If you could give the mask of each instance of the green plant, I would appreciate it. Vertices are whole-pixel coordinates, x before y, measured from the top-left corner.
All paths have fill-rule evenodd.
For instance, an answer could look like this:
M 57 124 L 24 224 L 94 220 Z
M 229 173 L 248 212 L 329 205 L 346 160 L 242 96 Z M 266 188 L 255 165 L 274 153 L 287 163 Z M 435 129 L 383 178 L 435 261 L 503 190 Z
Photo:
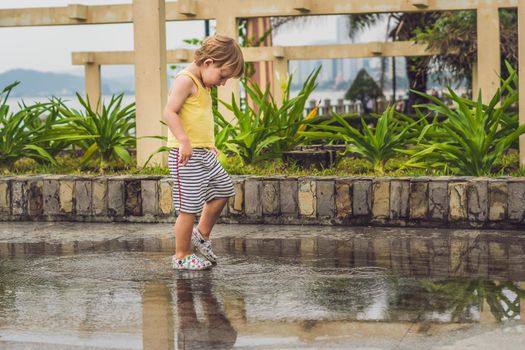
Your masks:
M 497 321 L 500 322 L 506 319 L 514 319 L 520 315 L 520 298 L 525 297 L 525 291 L 519 287 L 513 282 L 509 281 L 504 281 L 498 282 L 481 280 L 477 279 L 434 281 L 424 279 L 419 282 L 426 292 L 434 296 L 440 296 L 434 300 L 446 300 L 446 304 L 441 307 L 452 311 L 452 320 L 457 320 L 464 312 L 467 307 L 471 305 L 478 305 L 482 311 L 485 300 L 488 305 L 492 314 Z M 512 292 L 515 296 L 512 301 L 511 295 L 508 291 Z
M 271 123 L 271 118 L 266 116 L 263 111 L 254 109 L 248 106 L 242 111 L 233 96 L 232 98 L 232 104 L 227 104 L 221 101 L 227 108 L 233 112 L 236 120 L 233 124 L 228 122 L 217 109 L 214 109 L 215 117 L 223 127 L 220 131 L 224 132 L 223 138 L 227 138 L 228 141 L 220 144 L 222 152 L 231 152 L 240 156 L 245 164 L 251 164 L 263 160 L 276 157 L 277 155 L 270 152 L 269 146 L 281 139 L 277 134 L 278 130 L 273 127 Z M 264 94 L 266 98 L 269 94 L 269 88 L 267 88 Z
M 440 54 L 431 58 L 432 65 L 435 74 L 441 83 L 466 82 L 469 86 L 472 80 L 473 62 L 472 58 L 477 52 L 477 18 L 476 11 L 469 11 L 447 11 L 436 13 L 436 20 L 418 28 L 414 32 L 416 41 L 426 44 L 429 48 L 437 50 Z M 518 61 L 518 49 L 517 40 L 518 36 L 517 23 L 517 10 L 513 9 L 499 9 L 499 15 L 501 46 L 501 72 L 505 70 L 504 63 L 506 59 L 517 67 Z
M 4 88 L 0 94 L 3 98 L 0 102 L 0 165 L 7 168 L 12 166 L 15 162 L 23 158 L 29 158 L 41 163 L 57 164 L 54 156 L 68 144 L 76 140 L 84 139 L 87 137 L 74 134 L 66 125 L 71 120 L 60 117 L 54 103 L 37 103 L 29 106 L 21 101 L 19 112 L 10 112 L 7 100 L 13 88 L 20 83 L 16 82 Z
M 270 92 L 269 85 L 263 92 L 256 83 L 244 80 L 243 85 L 254 106 L 248 105 L 241 109 L 233 97 L 231 104 L 220 101 L 233 113 L 235 120 L 230 124 L 216 108 L 214 112 L 219 136 L 217 146 L 222 152 L 230 152 L 240 155 L 247 165 L 261 160 L 280 157 L 282 152 L 290 150 L 305 140 L 299 132 L 310 119 L 314 116 L 315 112 L 305 117 L 304 112 L 305 104 L 316 85 L 315 82 L 320 71 L 320 66 L 308 76 L 297 96 L 290 98 L 290 85 L 291 77 L 288 78 L 288 83 L 283 86 L 283 102 L 279 106 Z
M 379 118 L 375 127 L 368 126 L 364 119 L 361 119 L 363 129 L 359 130 L 353 127 L 341 116 L 334 114 L 332 119 L 316 125 L 312 125 L 312 131 L 301 132 L 303 136 L 316 140 L 320 139 L 337 140 L 343 140 L 348 144 L 347 151 L 355 153 L 372 164 L 374 170 L 380 174 L 384 174 L 385 165 L 388 160 L 394 157 L 400 148 L 412 142 L 417 133 L 415 132 L 418 121 L 415 122 L 402 114 L 396 113 L 394 107 L 390 106 Z M 339 125 L 332 125 L 335 121 Z
M 58 109 L 63 116 L 70 118 L 71 129 L 81 135 L 85 135 L 90 136 L 90 139 L 78 141 L 78 145 L 85 151 L 79 163 L 83 166 L 93 161 L 101 170 L 110 167 L 113 162 L 123 161 L 127 165 L 131 164 L 133 160 L 127 149 L 136 147 L 136 139 L 132 132 L 135 128 L 135 107 L 134 103 L 122 106 L 123 94 L 117 95 L 113 95 L 107 105 L 104 103 L 98 108 L 93 109 L 89 102 L 85 100 L 77 93 L 77 98 L 84 110 L 71 109 L 61 101 L 57 101 Z
M 516 80 L 516 72 L 512 70 L 510 76 L 502 82 L 501 86 L 491 100 L 488 105 L 482 104 L 481 93 L 476 101 L 460 97 L 450 87 L 446 95 L 454 102 L 455 107 L 451 108 L 440 100 L 425 93 L 416 92 L 432 102 L 418 106 L 439 115 L 443 115 L 447 118 L 441 123 L 436 120 L 432 123 L 432 131 L 426 135 L 420 137 L 420 142 L 415 149 L 404 151 L 412 156 L 411 160 L 406 163 L 406 166 L 439 168 L 454 174 L 478 176 L 491 175 L 494 164 L 504 153 L 525 131 L 525 125 L 517 126 L 517 117 L 507 113 L 510 107 L 515 104 L 517 97 L 516 93 L 507 93 L 504 97 L 503 93 L 509 91 L 511 84 Z
M 358 73 L 352 84 L 346 93 L 344 98 L 354 101 L 360 101 L 366 114 L 370 112 L 367 107 L 368 101 L 384 96 L 381 89 L 374 80 L 367 72 L 365 69 L 361 69 Z

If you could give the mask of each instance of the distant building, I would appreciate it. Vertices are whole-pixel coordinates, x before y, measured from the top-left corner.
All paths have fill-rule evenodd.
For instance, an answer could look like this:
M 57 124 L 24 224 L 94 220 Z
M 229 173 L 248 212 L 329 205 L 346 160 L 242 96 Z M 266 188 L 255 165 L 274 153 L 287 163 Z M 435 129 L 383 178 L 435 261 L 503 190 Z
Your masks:
M 323 68 L 319 76 L 318 81 L 320 89 L 347 89 L 355 78 L 360 69 L 364 68 L 375 80 L 379 82 L 381 73 L 381 58 L 347 58 L 345 59 L 305 60 L 298 60 L 290 61 L 289 66 L 289 71 L 295 76 L 292 83 L 296 88 L 303 83 L 311 72 L 322 63 Z M 325 40 L 313 42 L 311 45 L 351 44 L 357 42 L 362 37 L 366 35 L 365 33 L 358 35 L 355 39 L 351 39 L 349 35 L 349 16 L 334 16 L 336 21 L 336 32 L 333 40 Z M 392 59 L 388 58 L 385 61 L 385 89 L 391 88 L 392 66 Z M 396 73 L 398 82 L 406 79 L 404 59 L 397 59 Z

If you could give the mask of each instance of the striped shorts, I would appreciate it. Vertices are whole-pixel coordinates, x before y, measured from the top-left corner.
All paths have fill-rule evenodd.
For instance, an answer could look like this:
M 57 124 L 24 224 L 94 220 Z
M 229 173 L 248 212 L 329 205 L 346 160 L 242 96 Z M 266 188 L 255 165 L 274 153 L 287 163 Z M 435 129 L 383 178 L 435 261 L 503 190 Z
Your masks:
M 180 212 L 196 214 L 201 212 L 205 203 L 217 198 L 226 198 L 236 195 L 231 178 L 218 161 L 215 156 L 209 149 L 203 148 L 194 148 L 192 156 L 185 166 L 178 163 L 179 151 L 177 147 L 170 150 L 168 157 L 168 163 L 170 174 L 174 181 L 172 191 L 172 198 L 175 209 Z

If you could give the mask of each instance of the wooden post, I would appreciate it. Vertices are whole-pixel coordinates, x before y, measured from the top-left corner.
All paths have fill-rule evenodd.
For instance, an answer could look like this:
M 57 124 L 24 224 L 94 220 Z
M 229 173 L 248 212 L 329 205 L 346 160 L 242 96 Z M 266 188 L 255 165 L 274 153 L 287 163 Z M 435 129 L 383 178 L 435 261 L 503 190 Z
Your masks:
M 478 65 L 476 61 L 473 63 L 472 70 L 472 99 L 477 99 L 479 94 L 479 88 L 478 69 Z
M 519 57 L 519 125 L 525 124 L 525 74 L 520 74 L 525 71 L 525 0 L 519 0 L 518 5 L 518 31 L 519 39 L 518 37 Z M 519 141 L 519 152 L 520 166 L 525 166 L 525 135 L 521 135 Z
M 490 305 L 488 303 L 484 298 L 482 304 L 484 305 L 480 305 L 481 309 L 480 310 L 480 318 L 479 323 L 483 325 L 492 324 L 496 323 L 497 321 L 495 317 L 492 313 L 490 309 Z
M 477 13 L 477 39 L 478 47 L 477 64 L 478 72 L 477 76 L 482 95 L 483 102 L 487 104 L 497 91 L 500 85 L 500 40 L 499 13 L 497 5 L 478 8 Z M 475 96 L 479 93 L 476 91 Z
M 228 36 L 238 41 L 238 34 L 237 19 L 227 12 L 227 7 L 217 14 L 216 25 L 216 30 L 217 34 Z M 238 79 L 229 79 L 223 87 L 218 87 L 218 98 L 228 103 L 231 103 L 232 95 L 233 93 L 238 103 L 240 99 L 240 87 Z M 233 113 L 219 103 L 219 110 L 228 121 L 233 121 L 234 119 Z
M 85 92 L 87 100 L 94 110 L 96 109 L 100 100 L 101 96 L 101 71 L 100 64 L 94 63 L 87 63 L 84 65 L 85 69 Z
M 164 144 L 161 140 L 141 137 L 148 136 L 159 136 L 167 134 L 167 129 L 161 122 L 163 118 L 163 111 L 167 97 L 167 77 L 165 19 L 165 0 L 133 0 L 134 47 L 136 112 L 137 156 L 137 165 L 142 166 L 151 154 Z M 158 153 L 149 164 L 165 165 L 165 159 Z
M 142 319 L 143 349 L 147 350 L 164 349 L 174 349 L 174 318 L 172 310 L 173 309 L 171 293 L 166 283 L 152 282 L 146 282 L 142 295 Z

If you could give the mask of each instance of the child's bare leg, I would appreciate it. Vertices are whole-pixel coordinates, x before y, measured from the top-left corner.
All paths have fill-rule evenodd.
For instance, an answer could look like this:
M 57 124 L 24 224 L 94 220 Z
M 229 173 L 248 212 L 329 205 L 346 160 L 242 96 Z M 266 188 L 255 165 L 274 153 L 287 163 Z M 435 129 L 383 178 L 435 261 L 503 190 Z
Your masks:
M 217 221 L 223 209 L 227 202 L 227 198 L 215 198 L 204 205 L 203 211 L 198 224 L 198 229 L 202 235 L 204 239 L 208 240 L 213 227 Z
M 193 225 L 195 220 L 195 214 L 183 213 L 181 212 L 177 218 L 175 223 L 176 253 L 176 258 L 181 259 L 191 254 L 192 254 L 191 245 L 191 234 L 193 229 Z

